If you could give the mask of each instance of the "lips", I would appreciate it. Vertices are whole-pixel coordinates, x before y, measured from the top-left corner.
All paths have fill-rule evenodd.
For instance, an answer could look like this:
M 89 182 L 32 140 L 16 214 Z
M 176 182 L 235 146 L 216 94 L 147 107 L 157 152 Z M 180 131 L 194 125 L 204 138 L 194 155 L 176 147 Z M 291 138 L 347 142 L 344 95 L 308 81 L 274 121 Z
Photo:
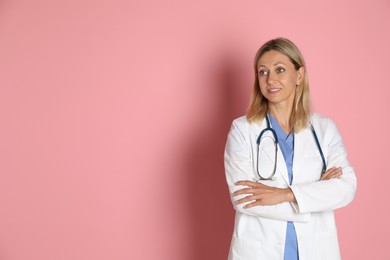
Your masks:
M 282 88 L 270 88 L 269 87 L 268 92 L 272 94 L 275 93 L 279 92 L 281 89 Z

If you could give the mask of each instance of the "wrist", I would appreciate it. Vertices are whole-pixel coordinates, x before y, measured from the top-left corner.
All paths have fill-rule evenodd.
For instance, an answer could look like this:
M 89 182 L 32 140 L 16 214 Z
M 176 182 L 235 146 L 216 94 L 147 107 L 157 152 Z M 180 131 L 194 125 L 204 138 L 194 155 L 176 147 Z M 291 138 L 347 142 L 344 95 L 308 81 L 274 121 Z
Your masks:
M 290 188 L 286 188 L 284 189 L 285 193 L 285 201 L 290 202 L 295 202 L 296 204 L 296 199 L 294 194 Z

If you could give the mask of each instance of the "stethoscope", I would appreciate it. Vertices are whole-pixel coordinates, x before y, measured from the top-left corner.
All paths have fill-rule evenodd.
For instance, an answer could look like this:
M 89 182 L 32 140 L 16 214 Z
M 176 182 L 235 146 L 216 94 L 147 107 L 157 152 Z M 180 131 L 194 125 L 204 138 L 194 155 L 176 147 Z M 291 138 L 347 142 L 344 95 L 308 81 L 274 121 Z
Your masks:
M 278 141 L 278 138 L 276 133 L 274 129 L 271 127 L 268 115 L 266 115 L 265 118 L 267 123 L 267 127 L 260 132 L 260 134 L 257 139 L 257 160 L 256 167 L 257 173 L 260 178 L 260 180 L 268 180 L 272 179 L 276 172 L 277 166 Z M 258 164 L 259 160 L 259 153 L 260 143 L 263 137 L 265 137 L 264 134 L 268 131 L 272 132 L 275 149 L 275 153 L 274 166 L 271 176 L 267 178 L 263 177 L 260 173 Z M 326 171 L 326 162 L 315 130 L 313 126 L 311 124 L 311 130 L 316 144 L 320 154 L 322 161 L 323 164 L 322 169 L 322 173 L 323 175 Z

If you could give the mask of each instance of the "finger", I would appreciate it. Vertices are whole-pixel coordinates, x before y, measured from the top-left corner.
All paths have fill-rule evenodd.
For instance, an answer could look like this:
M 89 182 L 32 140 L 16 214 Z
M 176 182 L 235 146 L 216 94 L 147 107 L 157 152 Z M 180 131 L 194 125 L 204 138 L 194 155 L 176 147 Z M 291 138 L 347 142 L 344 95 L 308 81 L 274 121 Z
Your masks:
M 250 203 L 246 205 L 245 204 L 243 208 L 247 209 L 250 208 L 254 207 L 255 206 L 254 203 Z
M 333 172 L 334 173 L 342 171 L 342 168 L 340 167 L 334 167 Z
M 329 169 L 324 173 L 326 174 L 330 174 L 338 169 L 335 167 L 333 167 Z
M 234 204 L 238 204 L 236 205 L 248 202 L 255 201 L 256 199 L 256 197 L 252 195 L 251 196 L 247 196 L 244 198 L 240 199 L 234 202 L 236 203 Z
M 328 174 L 329 175 L 323 176 L 322 176 L 320 180 L 328 180 L 332 179 L 332 176 Z
M 244 181 L 239 181 L 235 183 L 235 185 L 240 186 L 245 186 L 254 187 L 259 183 L 247 180 L 242 180 Z
M 254 189 L 252 188 L 243 188 L 245 189 L 241 189 L 234 192 L 233 195 L 234 196 L 242 195 L 247 194 L 254 194 Z
M 342 169 L 338 167 L 339 168 L 333 167 L 332 168 L 328 170 L 325 174 L 321 176 L 320 180 L 329 180 L 333 178 L 337 178 L 341 176 L 342 174 Z
M 332 173 L 330 177 L 333 178 L 337 178 L 341 176 L 342 174 L 342 169 L 340 168 L 338 168 L 338 170 Z
M 242 208 L 248 209 L 246 208 L 251 208 L 256 206 L 260 206 L 265 205 L 260 201 L 262 200 L 257 200 L 255 201 L 254 201 L 243 206 L 245 207 Z
M 329 172 L 328 176 L 331 177 L 338 175 L 342 173 L 342 169 L 340 168 L 336 168 L 334 169 L 330 172 Z
M 328 176 L 334 173 L 335 171 L 336 173 L 338 168 L 334 167 L 333 167 L 329 169 L 322 175 L 327 176 Z
M 324 174 L 321 178 L 321 180 L 328 180 L 332 178 L 333 174 L 334 173 L 327 173 L 326 175 Z

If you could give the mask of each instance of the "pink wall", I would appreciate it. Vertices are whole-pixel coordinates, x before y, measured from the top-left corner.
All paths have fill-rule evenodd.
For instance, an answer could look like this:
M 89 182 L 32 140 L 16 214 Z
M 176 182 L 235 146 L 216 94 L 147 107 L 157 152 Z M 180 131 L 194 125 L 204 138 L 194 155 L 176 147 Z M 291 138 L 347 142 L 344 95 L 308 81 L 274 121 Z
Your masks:
M 336 211 L 343 259 L 389 259 L 388 235 L 390 231 L 389 191 L 390 175 L 386 150 L 389 146 L 389 98 L 390 18 L 390 3 L 386 0 L 356 1 L 278 1 L 279 6 L 270 1 L 138 1 L 0 0 L 0 260 L 59 260 L 148 259 L 173 260 L 226 259 L 233 225 L 234 213 L 230 203 L 223 172 L 223 151 L 226 135 L 232 119 L 245 113 L 252 83 L 252 59 L 259 45 L 272 37 L 284 36 L 294 40 L 306 56 L 315 110 L 331 117 L 336 121 L 343 136 L 358 177 L 358 193 L 354 202 L 346 208 Z

